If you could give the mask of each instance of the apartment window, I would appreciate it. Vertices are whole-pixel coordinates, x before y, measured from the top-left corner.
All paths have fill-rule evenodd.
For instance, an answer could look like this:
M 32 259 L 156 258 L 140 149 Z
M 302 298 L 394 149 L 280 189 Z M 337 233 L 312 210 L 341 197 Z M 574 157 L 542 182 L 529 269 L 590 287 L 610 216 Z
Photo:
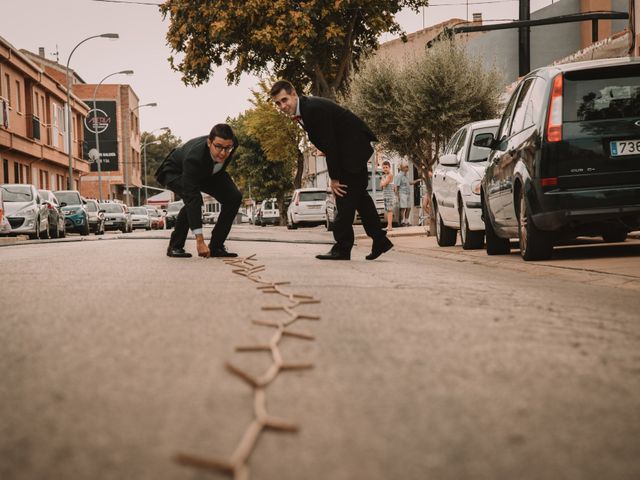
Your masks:
M 16 108 L 17 112 L 22 112 L 22 106 L 21 85 L 19 80 L 15 80 L 16 94 Z
M 4 79 L 4 80 L 3 96 L 11 106 L 11 96 L 10 79 L 9 74 L 5 74 Z
M 41 189 L 48 189 L 49 185 L 48 180 L 49 176 L 47 171 L 43 170 L 39 170 L 39 184 Z
M 52 136 L 53 136 L 51 144 L 55 147 L 62 148 L 64 143 L 61 140 L 61 135 L 64 135 L 65 131 L 64 112 L 62 106 L 52 103 L 52 110 L 53 114 L 52 125 Z
M 12 183 L 20 183 L 20 165 L 16 162 L 14 162 L 14 182 Z
M 7 159 L 3 159 L 3 183 L 10 183 L 9 176 L 9 163 Z

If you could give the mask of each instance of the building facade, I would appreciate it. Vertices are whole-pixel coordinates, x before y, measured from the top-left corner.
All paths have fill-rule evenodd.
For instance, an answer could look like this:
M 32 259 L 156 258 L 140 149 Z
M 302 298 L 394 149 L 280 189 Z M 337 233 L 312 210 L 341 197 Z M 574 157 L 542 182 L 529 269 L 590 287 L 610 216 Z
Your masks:
M 90 108 L 81 124 L 84 135 L 82 157 L 90 164 L 90 169 L 83 175 L 80 190 L 81 194 L 87 198 L 118 199 L 129 205 L 134 204 L 142 187 L 141 176 L 142 171 L 140 142 L 141 136 L 139 120 L 139 98 L 128 84 L 89 84 L 72 71 L 72 93 Z M 23 54 L 46 71 L 53 78 L 66 79 L 66 68 L 58 63 L 45 58 L 43 48 L 36 54 L 22 49 Z M 96 157 L 92 159 L 90 153 L 93 148 L 99 151 L 100 163 L 100 173 Z M 96 129 L 97 135 L 98 150 L 96 148 Z M 94 95 L 96 103 L 94 107 Z
M 90 108 L 78 97 L 71 94 L 71 146 L 68 140 L 65 110 L 66 98 L 66 88 L 64 82 L 51 75 L 0 36 L 0 183 L 25 183 L 32 184 L 41 189 L 60 190 L 67 189 L 69 177 L 69 148 L 72 153 L 71 167 L 75 186 L 82 183 L 82 177 L 89 173 L 89 163 L 83 159 L 83 144 L 84 140 L 82 124 Z

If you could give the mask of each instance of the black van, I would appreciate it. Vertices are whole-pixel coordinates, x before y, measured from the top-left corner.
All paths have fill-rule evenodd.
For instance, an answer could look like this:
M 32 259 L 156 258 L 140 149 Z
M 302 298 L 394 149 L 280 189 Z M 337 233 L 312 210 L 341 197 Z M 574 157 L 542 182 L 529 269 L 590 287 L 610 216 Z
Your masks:
M 481 197 L 488 255 L 505 254 L 510 250 L 509 239 L 519 237 L 521 256 L 527 261 L 551 258 L 554 242 L 582 235 L 603 237 L 606 242 L 623 242 L 629 232 L 640 228 L 640 58 L 620 58 L 574 63 L 540 68 L 526 75 L 516 87 L 505 109 L 496 138 L 480 143 L 491 148 L 487 167 L 481 185 Z

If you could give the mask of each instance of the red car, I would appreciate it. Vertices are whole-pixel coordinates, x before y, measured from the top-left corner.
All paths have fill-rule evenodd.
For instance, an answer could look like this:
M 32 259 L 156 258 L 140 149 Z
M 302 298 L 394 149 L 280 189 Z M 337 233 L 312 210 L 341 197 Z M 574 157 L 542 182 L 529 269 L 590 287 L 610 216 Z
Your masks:
M 148 213 L 149 211 L 149 216 L 151 220 L 151 229 L 164 229 L 164 218 L 158 210 L 154 208 L 147 208 Z

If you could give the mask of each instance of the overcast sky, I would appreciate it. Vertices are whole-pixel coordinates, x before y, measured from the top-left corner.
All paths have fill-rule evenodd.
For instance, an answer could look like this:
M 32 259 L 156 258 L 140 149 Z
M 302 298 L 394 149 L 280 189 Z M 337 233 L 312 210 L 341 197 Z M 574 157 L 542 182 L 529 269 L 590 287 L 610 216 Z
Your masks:
M 87 83 L 97 83 L 110 73 L 130 69 L 135 71 L 134 76 L 113 76 L 104 83 L 129 83 L 140 99 L 140 104 L 157 102 L 159 106 L 140 108 L 141 127 L 145 132 L 167 126 L 184 141 L 207 133 L 212 125 L 234 116 L 249 108 L 250 91 L 257 83 L 256 77 L 245 75 L 239 85 L 226 86 L 224 69 L 216 72 L 208 84 L 200 87 L 186 87 L 181 83 L 179 74 L 171 70 L 167 59 L 171 54 L 165 38 L 169 22 L 163 21 L 157 6 L 101 2 L 92 0 L 0 0 L 0 35 L 16 47 L 37 53 L 40 46 L 45 48 L 47 58 L 55 60 L 57 51 L 60 64 L 65 65 L 69 54 L 77 43 L 91 35 L 113 32 L 120 34 L 119 40 L 93 39 L 80 46 L 73 55 L 70 65 Z M 459 0 L 433 0 L 432 5 L 419 14 L 405 10 L 396 17 L 406 32 L 410 33 L 453 17 L 466 18 L 467 2 Z M 485 19 L 511 19 L 517 17 L 518 0 L 469 0 L 469 17 L 475 12 L 482 12 Z M 532 11 L 548 4 L 551 0 L 532 0 Z M 154 0 L 138 0 L 149 3 Z

